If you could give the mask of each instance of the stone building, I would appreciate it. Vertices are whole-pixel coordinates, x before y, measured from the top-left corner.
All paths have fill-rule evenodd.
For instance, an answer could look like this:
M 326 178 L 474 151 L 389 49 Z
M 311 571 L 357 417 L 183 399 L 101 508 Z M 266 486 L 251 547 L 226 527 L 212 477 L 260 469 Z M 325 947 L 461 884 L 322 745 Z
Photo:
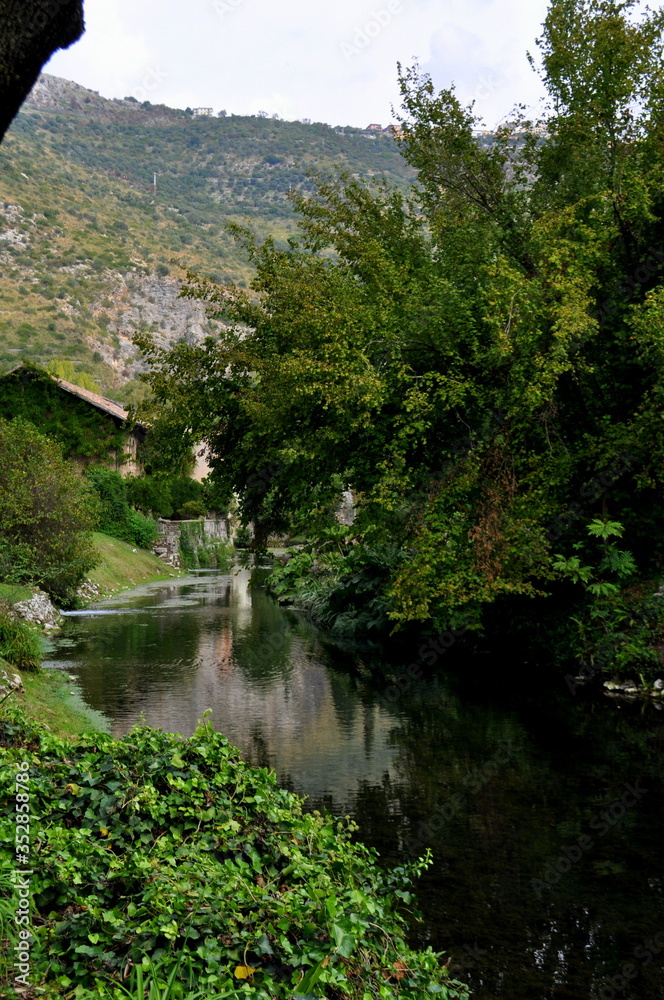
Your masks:
M 7 419 L 22 417 L 37 426 L 39 430 L 60 440 L 67 456 L 83 466 L 95 463 L 107 464 L 123 475 L 137 475 L 143 472 L 138 449 L 147 432 L 142 425 L 131 421 L 128 413 L 121 404 L 92 391 L 51 375 L 43 369 L 25 363 L 0 376 L 0 417 Z

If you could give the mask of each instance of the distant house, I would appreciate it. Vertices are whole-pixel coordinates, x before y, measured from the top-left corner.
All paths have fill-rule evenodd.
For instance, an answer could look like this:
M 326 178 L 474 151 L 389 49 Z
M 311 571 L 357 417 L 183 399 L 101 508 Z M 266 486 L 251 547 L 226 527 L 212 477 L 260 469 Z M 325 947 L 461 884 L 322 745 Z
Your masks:
M 368 125 L 365 131 L 372 132 L 383 132 L 383 127 L 381 124 L 373 123 Z
M 127 411 L 117 402 L 52 375 L 44 370 L 29 364 L 23 364 L 0 376 L 0 417 L 7 419 L 22 417 L 37 426 L 39 430 L 60 440 L 66 455 L 84 466 L 95 463 L 109 465 L 123 474 L 139 474 L 142 470 L 139 449 L 146 432 L 141 424 L 132 422 Z
M 192 108 L 192 116 L 213 116 L 213 108 L 202 107 Z

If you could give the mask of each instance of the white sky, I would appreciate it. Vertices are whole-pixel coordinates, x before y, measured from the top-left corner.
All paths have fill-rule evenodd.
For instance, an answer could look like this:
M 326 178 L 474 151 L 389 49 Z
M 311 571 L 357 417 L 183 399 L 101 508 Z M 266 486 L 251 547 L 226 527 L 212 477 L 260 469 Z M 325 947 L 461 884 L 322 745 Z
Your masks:
M 108 98 L 129 96 L 177 107 L 209 106 L 238 114 L 254 114 L 261 110 L 289 119 L 307 118 L 335 125 L 367 126 L 371 121 L 387 125 L 391 119 L 391 104 L 399 105 L 396 62 L 409 66 L 416 58 L 439 90 L 454 82 L 464 103 L 476 99 L 476 111 L 491 128 L 519 102 L 534 107 L 542 95 L 539 80 L 526 61 L 526 50 L 536 51 L 535 41 L 546 12 L 547 0 L 280 0 L 85 0 L 86 35 L 68 50 L 56 53 L 45 70 L 98 91 Z

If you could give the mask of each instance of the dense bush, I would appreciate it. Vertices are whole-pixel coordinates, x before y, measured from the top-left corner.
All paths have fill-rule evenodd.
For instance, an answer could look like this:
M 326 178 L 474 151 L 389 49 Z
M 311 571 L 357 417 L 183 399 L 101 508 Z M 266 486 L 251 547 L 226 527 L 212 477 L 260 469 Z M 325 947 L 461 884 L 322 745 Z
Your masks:
M 88 481 L 98 496 L 100 505 L 100 513 L 97 526 L 100 531 L 143 548 L 150 548 L 156 539 L 158 533 L 156 523 L 153 519 L 145 516 L 131 507 L 127 497 L 126 482 L 119 473 L 102 466 L 93 466 L 88 469 L 86 475 Z
M 0 580 L 12 583 L 35 583 L 59 601 L 67 602 L 98 559 L 90 536 L 98 515 L 96 501 L 74 465 L 63 458 L 61 446 L 26 421 L 17 418 L 10 422 L 0 419 Z
M 202 508 L 206 508 L 204 493 L 204 488 L 201 483 L 186 476 L 180 476 L 171 478 L 171 493 L 174 511 L 181 517 L 191 517 L 192 515 L 186 505 L 192 502 L 197 502 Z M 206 509 L 202 509 L 202 513 L 206 513 Z
M 361 546 L 354 537 L 352 528 L 338 526 L 329 529 L 315 541 L 298 550 L 291 550 L 288 562 L 283 566 L 276 566 L 268 580 L 268 589 L 283 603 L 295 604 L 308 612 L 316 623 L 340 636 L 370 635 L 389 629 L 387 592 L 391 574 L 405 557 L 396 543 L 371 543 L 368 538 Z
M 193 519 L 206 516 L 206 506 L 199 500 L 190 500 L 185 502 L 179 512 L 180 516 L 184 519 Z
M 207 500 L 205 488 L 202 484 L 185 475 L 155 475 L 146 474 L 136 477 L 129 477 L 125 480 L 126 496 L 128 502 L 145 514 L 167 518 L 173 517 L 190 518 L 204 515 L 207 511 Z
M 55 738 L 13 709 L 0 722 L 0 775 L 6 789 L 14 785 L 19 762 L 30 762 L 30 796 L 40 830 L 39 861 L 30 880 L 37 912 L 31 981 L 53 996 L 69 998 L 129 974 L 132 964 L 148 968 L 151 960 L 181 983 L 193 980 L 206 997 L 288 1000 L 295 994 L 352 1000 L 372 998 L 416 1000 L 433 994 L 448 1000 L 467 1000 L 467 988 L 451 979 L 432 950 L 412 951 L 406 943 L 406 922 L 401 910 L 412 905 L 411 882 L 427 865 L 427 859 L 383 873 L 372 850 L 352 841 L 352 824 L 324 815 L 303 813 L 301 799 L 277 785 L 273 772 L 246 766 L 226 738 L 201 725 L 189 740 L 141 726 L 119 740 L 104 734 L 83 735 L 75 745 Z M 15 803 L 8 798 L 0 813 L 0 877 L 15 868 Z
M 168 477 L 146 475 L 126 477 L 125 482 L 126 498 L 130 504 L 145 514 L 166 518 L 170 517 L 173 512 L 170 481 Z

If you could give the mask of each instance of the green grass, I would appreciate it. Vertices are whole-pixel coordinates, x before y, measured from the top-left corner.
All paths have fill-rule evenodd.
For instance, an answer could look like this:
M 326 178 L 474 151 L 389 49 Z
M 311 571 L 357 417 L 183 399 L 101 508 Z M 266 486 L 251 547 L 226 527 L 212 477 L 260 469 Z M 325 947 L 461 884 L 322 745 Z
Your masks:
M 0 603 L 6 603 L 13 604 L 20 601 L 29 600 L 32 596 L 34 591 L 30 587 L 14 584 L 0 583 Z
M 173 578 L 180 574 L 165 563 L 152 553 L 101 533 L 94 533 L 94 542 L 102 557 L 102 563 L 88 574 L 88 579 L 102 588 L 105 594 L 112 594 L 124 589 L 145 583 Z
M 70 738 L 85 732 L 96 731 L 108 731 L 108 723 L 103 715 L 85 706 L 73 682 L 63 672 L 52 670 L 45 670 L 38 673 L 21 673 L 25 694 L 11 694 L 9 700 L 20 706 L 28 718 L 44 725 L 56 736 L 63 738 Z
M 12 617 L 4 610 L 0 608 L 0 656 L 15 667 L 25 671 L 39 671 L 41 660 L 41 644 L 40 637 L 36 629 L 25 622 Z

